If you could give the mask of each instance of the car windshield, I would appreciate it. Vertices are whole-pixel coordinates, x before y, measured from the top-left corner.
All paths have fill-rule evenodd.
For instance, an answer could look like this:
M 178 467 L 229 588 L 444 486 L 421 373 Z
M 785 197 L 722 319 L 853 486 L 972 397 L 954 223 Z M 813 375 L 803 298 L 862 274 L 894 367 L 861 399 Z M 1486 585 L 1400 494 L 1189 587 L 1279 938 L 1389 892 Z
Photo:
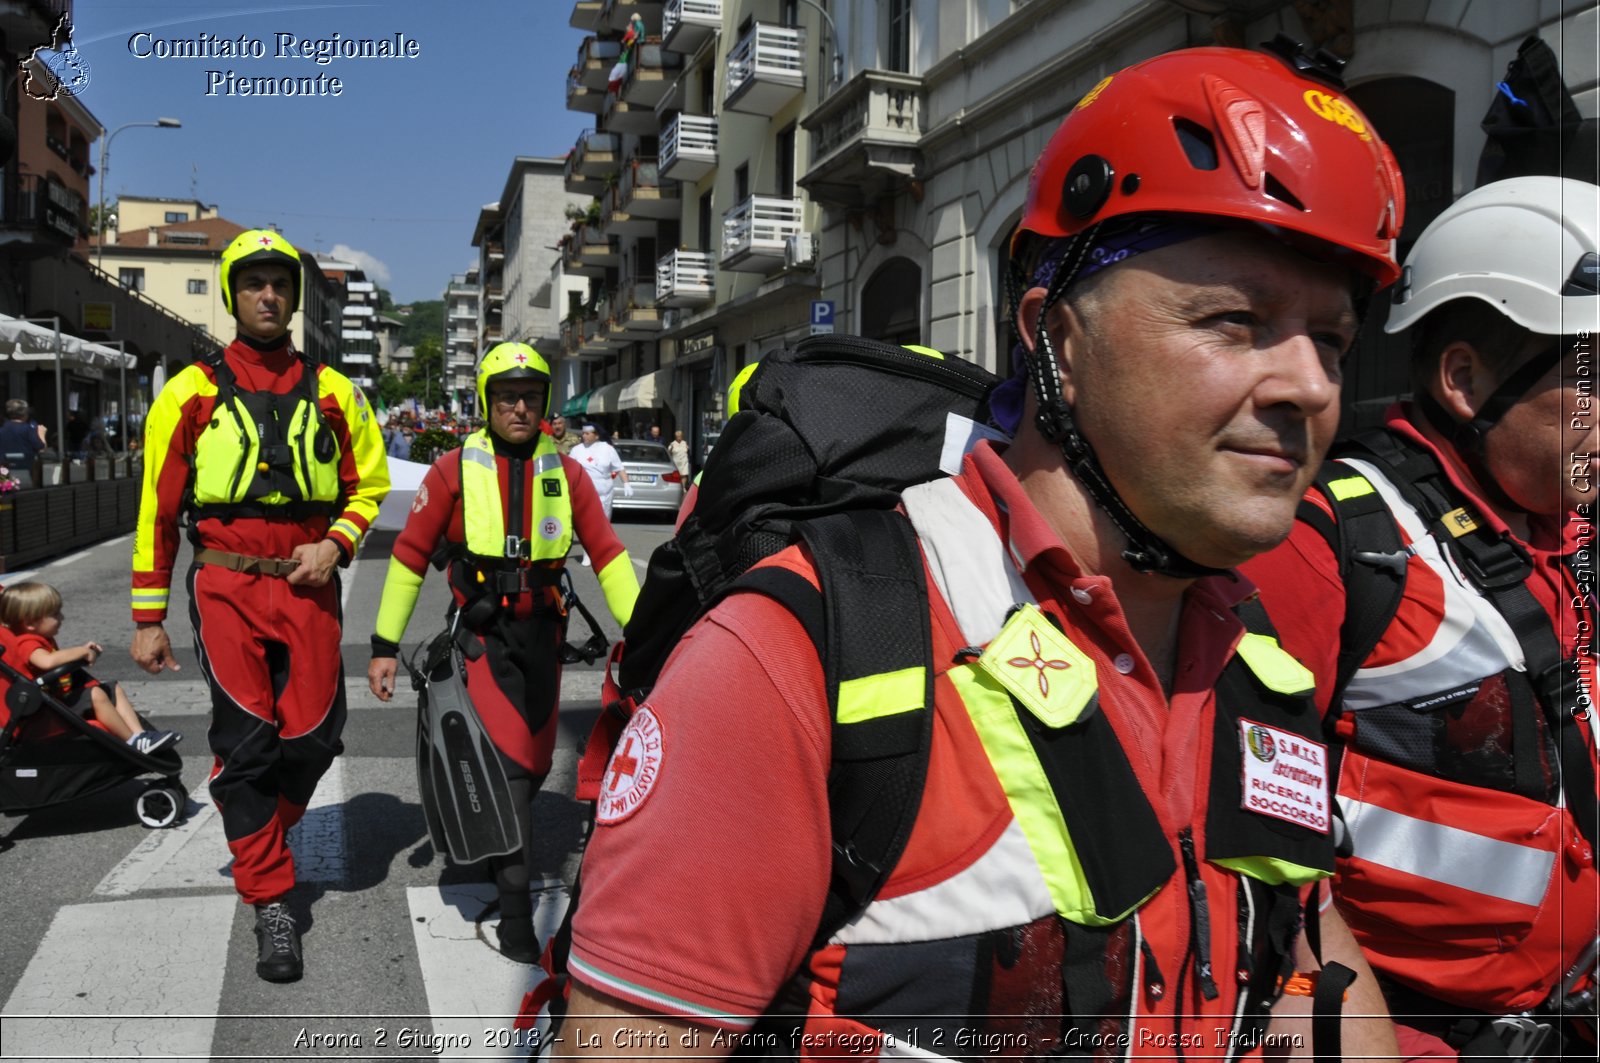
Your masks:
M 657 444 L 641 442 L 617 442 L 613 444 L 623 462 L 656 462 L 667 463 L 668 459 L 665 448 Z

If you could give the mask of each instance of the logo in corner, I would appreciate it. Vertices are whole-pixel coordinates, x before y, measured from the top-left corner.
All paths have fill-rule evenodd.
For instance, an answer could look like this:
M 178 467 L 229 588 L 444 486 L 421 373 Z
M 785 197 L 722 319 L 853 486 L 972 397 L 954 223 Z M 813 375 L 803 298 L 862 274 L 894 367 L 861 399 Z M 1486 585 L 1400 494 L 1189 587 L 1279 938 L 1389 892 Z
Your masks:
M 664 733 L 660 720 L 646 704 L 638 709 L 621 735 L 607 765 L 596 810 L 596 822 L 605 826 L 619 823 L 634 815 L 649 796 L 661 775 L 664 749 Z
M 20 78 L 24 91 L 33 99 L 44 101 L 56 100 L 62 96 L 76 96 L 88 86 L 90 78 L 89 65 L 72 42 L 72 27 L 70 14 L 64 12 L 54 27 L 50 44 L 35 47 L 27 57 L 19 61 Z

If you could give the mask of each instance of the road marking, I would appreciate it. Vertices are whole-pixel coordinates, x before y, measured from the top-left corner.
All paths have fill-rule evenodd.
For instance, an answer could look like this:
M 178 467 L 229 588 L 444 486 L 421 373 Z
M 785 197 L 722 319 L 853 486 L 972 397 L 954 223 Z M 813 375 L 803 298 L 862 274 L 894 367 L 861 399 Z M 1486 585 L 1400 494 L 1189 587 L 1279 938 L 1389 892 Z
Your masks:
M 527 1058 L 528 1032 L 511 1029 L 524 994 L 545 976 L 539 967 L 515 963 L 502 957 L 495 945 L 498 916 L 484 917 L 484 912 L 498 895 L 489 882 L 407 889 L 407 902 L 435 1036 L 474 1045 L 475 1056 L 443 1058 Z M 535 885 L 534 930 L 541 943 L 549 940 L 564 916 L 569 895 L 560 880 L 547 880 Z M 510 1042 L 502 1047 L 483 1047 L 485 1029 L 494 1031 L 496 1041 Z
M 6 573 L 0 576 L 0 585 L 12 585 L 28 581 L 34 578 L 38 574 L 38 569 Z
M 211 1049 L 237 900 L 230 891 L 227 895 L 128 899 L 104 903 L 71 905 L 60 908 L 3 1009 L 6 1058 L 103 1059 L 141 1057 L 207 1058 Z
M 351 562 L 341 577 L 342 588 L 341 599 L 341 622 L 347 608 L 350 594 L 355 582 L 355 575 L 360 562 L 359 556 L 351 559 Z
M 84 558 L 92 555 L 96 552 L 95 549 L 91 548 L 50 562 L 47 567 L 56 567 L 68 565 Z
M 204 785 L 191 794 L 191 815 L 187 822 L 167 830 L 153 831 L 94 887 L 98 896 L 127 896 L 143 890 L 224 889 L 232 893 L 231 860 L 222 823 Z M 345 776 L 343 759 L 337 759 L 322 778 L 302 820 L 288 833 L 298 881 L 340 884 L 346 879 L 347 858 L 344 814 Z

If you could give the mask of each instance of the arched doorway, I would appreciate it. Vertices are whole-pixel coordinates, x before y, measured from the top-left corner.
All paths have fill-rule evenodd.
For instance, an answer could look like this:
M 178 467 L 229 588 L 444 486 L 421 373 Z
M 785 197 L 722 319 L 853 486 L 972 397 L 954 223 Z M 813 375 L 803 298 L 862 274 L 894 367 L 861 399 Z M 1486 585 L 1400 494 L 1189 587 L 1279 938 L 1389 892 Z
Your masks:
M 921 342 L 921 303 L 922 285 L 920 268 L 908 258 L 895 257 L 881 265 L 863 287 L 861 320 L 863 336 L 888 343 L 912 344 Z

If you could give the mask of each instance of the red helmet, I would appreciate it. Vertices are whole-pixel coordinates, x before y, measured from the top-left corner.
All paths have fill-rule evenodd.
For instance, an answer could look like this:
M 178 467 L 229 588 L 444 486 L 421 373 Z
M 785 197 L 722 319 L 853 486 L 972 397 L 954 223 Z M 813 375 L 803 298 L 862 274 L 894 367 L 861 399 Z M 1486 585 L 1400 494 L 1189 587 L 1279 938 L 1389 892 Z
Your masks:
M 1328 80 L 1303 75 L 1272 54 L 1209 46 L 1161 54 L 1103 79 L 1078 102 L 1044 148 L 1031 174 L 1026 207 L 1012 244 L 1026 231 L 1050 238 L 1071 236 L 1099 221 L 1132 214 L 1171 213 L 1235 218 L 1277 227 L 1293 243 L 1302 238 L 1387 286 L 1399 277 L 1393 246 L 1403 221 L 1404 193 L 1401 174 L 1392 154 L 1359 110 Z

